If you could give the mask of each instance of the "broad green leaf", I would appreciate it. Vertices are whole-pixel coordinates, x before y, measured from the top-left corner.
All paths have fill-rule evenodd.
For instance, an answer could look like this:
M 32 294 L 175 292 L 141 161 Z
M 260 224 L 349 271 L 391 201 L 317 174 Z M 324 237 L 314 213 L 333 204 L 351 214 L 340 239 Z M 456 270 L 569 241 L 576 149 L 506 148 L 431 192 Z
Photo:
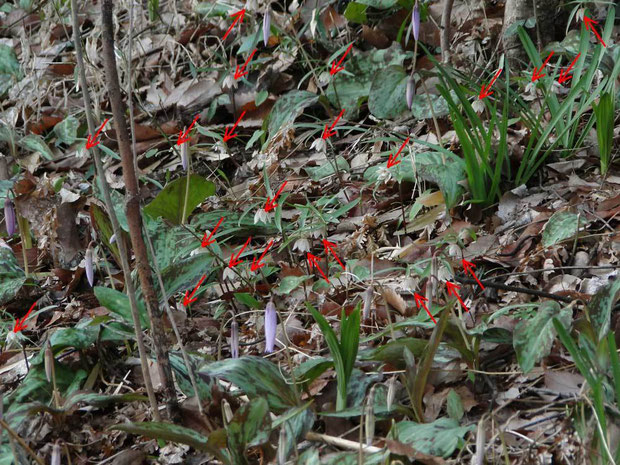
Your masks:
M 176 352 L 170 352 L 170 363 L 175 376 L 175 380 L 179 388 L 186 396 L 190 398 L 195 396 L 195 392 L 191 383 L 191 379 L 181 353 Z M 196 386 L 201 400 L 211 400 L 211 393 L 214 382 L 211 378 L 195 376 Z M 200 365 L 204 360 L 196 355 L 187 353 L 189 363 L 195 374 L 198 370 Z
M 402 65 L 405 59 L 410 56 L 412 52 L 404 52 L 399 44 L 395 42 L 387 49 L 369 51 L 364 53 L 349 55 L 346 60 L 345 70 L 333 76 L 326 91 L 326 95 L 331 104 L 336 108 L 344 109 L 347 118 L 352 119 L 357 116 L 361 102 L 369 96 L 372 81 L 377 72 L 381 73 L 389 65 Z
M 280 284 L 277 289 L 276 292 L 281 295 L 287 295 L 299 286 L 311 276 L 306 275 L 301 276 L 287 276 L 281 279 Z
M 317 167 L 305 167 L 304 169 L 308 174 L 314 181 L 319 181 L 327 177 L 336 173 L 333 160 L 327 160 L 321 165 Z M 348 163 L 342 156 L 336 156 L 336 165 L 339 171 L 343 171 L 347 172 L 351 169 Z
M 174 224 L 179 224 L 184 223 L 187 218 L 195 208 L 207 198 L 215 193 L 215 185 L 211 182 L 198 175 L 192 174 L 190 177 L 188 193 L 186 203 L 186 187 L 188 178 L 184 176 L 169 183 L 143 210 L 147 214 L 153 218 L 162 217 L 168 220 Z M 183 218 L 183 212 L 185 208 L 185 215 Z
M 245 452 L 247 448 L 263 444 L 268 441 L 271 430 L 271 422 L 268 403 L 264 398 L 258 397 L 247 403 L 237 410 L 227 429 L 228 448 L 232 456 L 234 463 L 242 464 L 247 462 Z
M 293 90 L 284 95 L 279 97 L 272 109 L 269 117 L 268 130 L 271 139 L 285 123 L 293 124 L 296 118 L 302 113 L 304 109 L 314 104 L 318 101 L 319 96 L 310 92 L 297 90 Z
M 315 422 L 316 417 L 312 409 L 303 406 L 301 407 L 293 408 L 282 414 L 274 423 L 274 428 L 282 424 L 277 422 L 285 417 L 284 424 L 286 432 L 286 444 L 285 446 L 286 452 L 285 456 L 290 457 L 296 448 L 298 443 L 304 440 L 306 433 L 310 431 Z
M 616 279 L 602 288 L 593 296 L 588 305 L 591 322 L 597 334 L 598 341 L 602 340 L 609 331 L 612 311 L 616 303 L 620 298 L 620 279 Z
M 4 74 L 17 76 L 21 75 L 20 65 L 14 50 L 13 48 L 5 44 L 0 44 L 0 74 Z
M 121 264 L 120 253 L 118 247 L 118 242 L 114 243 L 109 243 L 113 235 L 113 229 L 111 221 L 104 209 L 100 207 L 97 203 L 93 202 L 90 206 L 90 214 L 93 221 L 93 225 L 98 235 L 107 248 L 108 247 L 114 256 L 117 263 Z
M 354 1 L 350 1 L 347 6 L 344 13 L 345 18 L 350 22 L 360 24 L 365 24 L 367 21 L 366 10 L 368 6 Z
M 458 422 L 452 419 L 445 418 L 441 418 L 431 423 L 421 424 L 409 421 L 403 421 L 395 425 L 395 434 L 399 441 L 412 446 L 413 448 L 422 453 L 446 458 L 452 455 L 457 448 L 463 445 L 463 439 L 466 434 L 474 429 L 474 425 L 467 427 L 461 427 Z
M 94 289 L 94 293 L 100 304 L 108 309 L 112 313 L 118 316 L 124 321 L 133 326 L 133 321 L 129 299 L 127 295 L 111 288 L 96 286 Z M 137 302 L 141 325 L 143 329 L 150 328 L 150 322 L 142 301 Z
M 254 298 L 251 294 L 247 293 L 235 293 L 234 296 L 238 301 L 247 306 L 251 308 L 258 309 L 265 307 L 259 301 Z
M 54 158 L 53 154 L 41 136 L 31 134 L 26 136 L 20 140 L 19 144 L 33 152 L 39 153 L 47 159 L 52 161 Z
M 556 332 L 552 323 L 552 318 L 557 318 L 566 327 L 570 327 L 572 316 L 572 309 L 569 307 L 561 309 L 559 304 L 554 301 L 544 301 L 539 307 L 538 311 L 534 317 L 530 319 L 525 319 L 518 323 L 514 330 L 513 339 L 513 344 L 517 357 L 518 362 L 524 373 L 528 373 L 536 363 L 549 354 L 556 336 Z
M 236 359 L 224 360 L 206 365 L 198 372 L 202 375 L 226 379 L 239 387 L 251 399 L 259 397 L 265 397 L 271 409 L 277 413 L 282 412 L 296 405 L 296 397 L 291 385 L 283 378 L 278 366 L 267 360 L 260 357 L 249 356 Z
M 161 270 L 161 274 L 165 289 L 168 297 L 181 290 L 188 289 L 191 291 L 203 275 L 207 274 L 207 279 L 203 282 L 202 287 L 210 283 L 213 279 L 213 259 L 209 254 L 201 253 L 190 257 L 186 259 L 179 260 L 173 264 Z M 160 290 L 159 285 L 156 290 L 159 296 Z
M 70 145 L 74 143 L 77 137 L 77 131 L 79 126 L 79 122 L 76 118 L 72 116 L 68 116 L 54 127 L 54 132 L 57 136 L 57 140 L 56 144 L 57 146 L 61 144 Z
M 398 4 L 398 0 L 357 0 L 357 3 L 370 6 L 374 8 L 380 9 L 382 10 L 391 8 Z
M 0 305 L 5 304 L 14 298 L 17 293 L 25 282 L 26 281 L 26 277 L 23 271 L 19 266 L 16 258 L 10 248 L 0 247 Z
M 198 450 L 212 452 L 212 447 L 208 438 L 191 429 L 170 423 L 156 422 L 143 422 L 139 423 L 126 423 L 113 426 L 109 429 L 123 431 L 128 433 L 145 436 L 150 438 L 161 439 L 168 441 L 185 444 L 189 445 Z
M 548 247 L 568 239 L 572 238 L 577 234 L 579 226 L 583 226 L 586 221 L 577 214 L 565 211 L 556 212 L 548 221 L 543 232 L 542 243 L 544 247 Z
M 259 106 L 267 99 L 269 94 L 267 90 L 263 90 L 259 92 L 258 92 L 255 97 L 255 105 L 258 106 Z
M 86 326 L 86 321 L 82 320 L 76 327 L 60 328 L 53 333 L 50 339 L 50 343 L 55 353 L 64 348 L 69 347 L 73 347 L 77 349 L 85 349 L 94 344 L 97 339 L 99 328 L 97 327 Z
M 457 421 L 461 420 L 464 414 L 464 408 L 460 397 L 454 389 L 450 389 L 447 398 L 447 412 L 450 418 Z
M 368 104 L 370 112 L 377 118 L 388 119 L 394 119 L 407 111 L 406 91 L 408 76 L 403 67 L 398 65 L 391 65 L 384 69 L 380 73 L 376 73 L 372 82 L 370 91 Z
M 411 112 L 416 119 L 430 119 L 434 116 L 437 118 L 445 116 L 449 114 L 449 107 L 447 101 L 441 95 L 431 94 L 427 94 L 426 92 L 422 94 L 418 94 L 413 96 Z M 454 95 L 456 93 L 450 92 Z M 431 109 L 431 104 L 432 106 L 432 112 Z
M 0 180 L 0 208 L 3 208 L 10 189 L 13 188 L 14 182 L 15 181 L 9 180 Z
M 435 183 L 441 190 L 447 207 L 451 208 L 459 203 L 465 191 L 463 186 L 467 178 L 464 161 L 453 153 L 423 152 L 415 156 L 417 176 L 426 181 Z M 395 179 L 400 182 L 404 180 L 410 182 L 416 182 L 416 172 L 412 166 L 412 162 L 405 147 L 400 155 L 401 163 L 390 168 L 390 172 Z M 382 164 L 368 168 L 364 174 L 365 179 L 372 182 L 376 182 L 386 165 Z

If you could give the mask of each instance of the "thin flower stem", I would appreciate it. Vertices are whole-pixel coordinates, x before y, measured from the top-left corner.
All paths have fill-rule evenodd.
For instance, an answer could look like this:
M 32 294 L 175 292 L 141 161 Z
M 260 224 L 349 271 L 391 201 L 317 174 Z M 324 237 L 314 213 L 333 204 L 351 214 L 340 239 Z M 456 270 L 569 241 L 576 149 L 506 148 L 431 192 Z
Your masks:
M 3 419 L 0 419 L 0 426 L 6 430 L 12 439 L 16 440 L 25 451 L 40 465 L 45 465 L 45 463 L 28 445 Z

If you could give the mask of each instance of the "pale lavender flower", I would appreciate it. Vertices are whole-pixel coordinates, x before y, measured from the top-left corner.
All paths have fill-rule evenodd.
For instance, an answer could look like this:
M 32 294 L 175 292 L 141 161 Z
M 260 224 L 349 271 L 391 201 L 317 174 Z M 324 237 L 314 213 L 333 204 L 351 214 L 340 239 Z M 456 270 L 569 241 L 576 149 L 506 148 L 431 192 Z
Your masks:
M 48 382 L 52 382 L 53 378 L 54 362 L 54 356 L 49 342 L 48 340 L 44 354 L 44 365 L 46 376 Z
M 187 171 L 188 167 L 188 150 L 187 148 L 188 144 L 182 144 L 181 149 L 181 158 L 182 166 L 185 171 Z
M 233 319 L 231 326 L 231 354 L 232 358 L 239 358 L 239 341 L 238 326 L 237 322 Z
M 61 465 L 61 449 L 59 441 L 56 441 L 52 448 L 51 465 Z
M 93 256 L 93 252 L 91 248 L 89 247 L 86 252 L 85 261 L 85 268 L 87 279 L 91 287 L 93 287 L 94 279 Z
M 116 241 L 116 234 L 112 234 L 112 236 L 110 238 L 109 242 L 110 244 L 114 244 Z
M 419 10 L 418 1 L 416 0 L 412 13 L 412 29 L 414 38 L 417 42 L 419 36 L 420 24 L 420 15 Z
M 5 202 L 4 208 L 5 220 L 5 224 L 8 235 L 11 236 L 15 233 L 16 229 L 16 217 L 13 202 L 7 198 Z
M 277 326 L 277 315 L 276 308 L 272 300 L 266 306 L 264 319 L 265 343 L 265 353 L 272 353 L 274 349 L 275 345 L 276 334 Z
M 413 77 L 409 77 L 406 88 L 406 99 L 409 110 L 411 110 L 413 102 L 413 99 L 415 91 L 415 83 Z
M 271 21 L 269 9 L 267 9 L 263 18 L 263 36 L 264 44 L 267 48 L 270 35 L 270 27 Z

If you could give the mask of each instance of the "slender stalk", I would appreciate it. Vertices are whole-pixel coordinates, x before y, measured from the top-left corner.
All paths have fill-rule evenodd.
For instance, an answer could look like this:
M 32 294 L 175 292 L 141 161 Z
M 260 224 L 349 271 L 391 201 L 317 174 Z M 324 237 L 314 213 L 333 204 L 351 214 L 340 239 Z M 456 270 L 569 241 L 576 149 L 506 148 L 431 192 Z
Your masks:
M 450 60 L 450 54 L 449 50 L 450 46 L 450 38 L 451 16 L 453 5 L 454 0 L 446 0 L 444 3 L 444 8 L 442 13 L 441 22 L 441 30 L 440 42 L 442 57 L 442 61 L 447 64 Z
M 137 270 L 142 291 L 151 323 L 152 334 L 158 369 L 166 401 L 167 413 L 171 418 L 176 417 L 178 412 L 176 392 L 167 350 L 167 344 L 159 301 L 154 289 L 152 275 L 146 246 L 142 234 L 142 219 L 140 213 L 140 194 L 131 147 L 129 133 L 125 115 L 125 104 L 121 96 L 114 44 L 113 5 L 112 0 L 104 0 L 101 5 L 102 17 L 103 47 L 103 60 L 107 86 L 121 158 L 121 162 L 126 191 L 126 200 L 125 204 L 127 220 L 134 253 L 136 258 Z
M 94 146 L 91 150 L 95 163 L 97 174 L 104 197 L 105 204 L 112 223 L 113 233 L 116 235 L 120 258 L 125 281 L 125 287 L 129 300 L 131 312 L 138 349 L 142 373 L 153 416 L 153 421 L 161 421 L 158 405 L 151 380 L 142 331 L 134 284 L 131 278 L 131 268 L 129 263 L 127 250 L 122 235 L 122 231 L 114 209 L 114 204 L 111 197 L 109 185 L 106 178 L 105 173 L 98 148 Z M 88 89 L 83 55 L 76 0 L 71 0 L 72 20 L 76 57 L 79 73 L 79 81 L 83 97 L 89 133 L 94 134 L 97 130 L 92 113 L 92 105 Z
M 24 439 L 19 436 L 4 420 L 0 419 L 0 426 L 6 430 L 12 439 L 16 440 L 23 449 L 40 465 L 45 465 L 44 461 L 32 450 L 24 440 Z M 14 458 L 17 460 L 17 457 Z

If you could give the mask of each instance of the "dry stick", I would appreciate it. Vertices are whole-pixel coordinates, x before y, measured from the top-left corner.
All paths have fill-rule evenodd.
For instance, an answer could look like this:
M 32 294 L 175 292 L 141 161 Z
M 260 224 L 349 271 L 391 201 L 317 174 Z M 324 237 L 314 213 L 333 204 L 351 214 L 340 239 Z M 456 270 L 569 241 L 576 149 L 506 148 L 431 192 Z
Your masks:
M 447 64 L 450 60 L 450 55 L 449 51 L 450 43 L 450 36 L 451 16 L 453 4 L 453 0 L 446 0 L 444 4 L 444 8 L 442 13 L 441 22 L 441 27 L 442 29 L 440 39 L 440 43 L 442 54 L 442 61 Z
M 117 240 L 122 270 L 124 275 L 126 291 L 128 295 L 140 360 L 141 368 L 149 401 L 153 411 L 152 415 L 155 421 L 161 420 L 149 370 L 137 303 L 134 284 L 131 278 L 131 269 L 128 259 L 128 255 L 120 226 L 115 211 L 104 169 L 101 160 L 98 147 L 94 147 L 90 149 L 93 154 L 97 173 L 104 196 L 105 205 L 112 223 L 113 232 Z M 79 80 L 84 102 L 88 128 L 91 134 L 96 133 L 96 127 L 92 113 L 92 105 L 87 85 L 80 31 L 77 11 L 76 0 L 71 0 L 72 17 L 75 49 L 79 73 Z
M 17 441 L 24 450 L 40 465 L 45 465 L 45 463 L 28 445 L 24 440 L 24 439 L 19 436 L 4 420 L 0 419 L 0 426 L 5 429 L 12 438 Z
M 173 377 L 167 350 L 166 336 L 164 330 L 161 311 L 155 290 L 146 247 L 142 234 L 142 219 L 140 213 L 140 193 L 134 165 L 127 124 L 125 117 L 125 105 L 122 99 L 119 82 L 114 46 L 113 5 L 111 0 L 103 0 L 102 5 L 103 59 L 108 91 L 121 158 L 123 176 L 126 188 L 126 214 L 130 232 L 130 236 L 136 259 L 139 278 L 151 325 L 155 353 L 157 360 L 158 368 L 166 400 L 167 413 L 171 418 L 177 416 L 177 400 Z
M 547 298 L 569 303 L 573 301 L 571 298 L 532 289 L 525 288 L 506 285 L 486 280 L 479 280 L 486 287 L 509 291 L 528 294 Z M 463 284 L 469 284 L 476 285 L 478 284 L 476 280 L 472 278 L 463 277 L 455 275 L 454 280 Z

